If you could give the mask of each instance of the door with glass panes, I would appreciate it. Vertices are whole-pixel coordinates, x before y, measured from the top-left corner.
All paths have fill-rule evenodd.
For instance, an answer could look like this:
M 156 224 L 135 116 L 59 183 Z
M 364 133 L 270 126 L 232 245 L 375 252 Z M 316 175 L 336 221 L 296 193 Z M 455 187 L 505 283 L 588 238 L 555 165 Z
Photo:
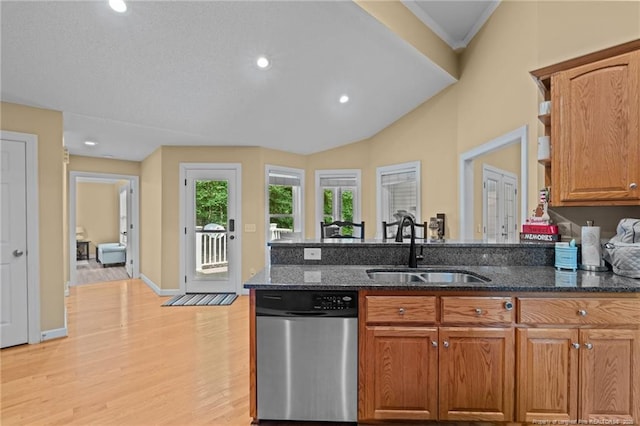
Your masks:
M 185 229 L 185 283 L 186 293 L 218 293 L 222 292 L 237 293 L 239 288 L 240 251 L 237 191 L 237 179 L 239 171 L 232 169 L 187 169 L 185 174 L 186 198 L 185 214 L 186 218 Z

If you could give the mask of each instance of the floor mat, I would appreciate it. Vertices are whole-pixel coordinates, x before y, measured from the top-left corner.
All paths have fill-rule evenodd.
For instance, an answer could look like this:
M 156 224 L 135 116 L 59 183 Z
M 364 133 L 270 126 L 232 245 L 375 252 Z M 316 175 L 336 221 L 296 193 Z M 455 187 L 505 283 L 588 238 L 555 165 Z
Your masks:
M 233 293 L 208 293 L 204 294 L 194 294 L 178 295 L 173 297 L 169 300 L 162 304 L 162 306 L 217 306 L 230 305 L 237 299 L 237 295 Z

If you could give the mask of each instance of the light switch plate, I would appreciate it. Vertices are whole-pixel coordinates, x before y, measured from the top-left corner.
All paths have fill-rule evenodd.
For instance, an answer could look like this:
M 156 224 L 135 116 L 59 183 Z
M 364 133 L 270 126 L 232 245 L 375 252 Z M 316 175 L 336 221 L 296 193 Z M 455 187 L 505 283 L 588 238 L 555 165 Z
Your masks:
M 304 260 L 321 260 L 321 249 L 319 248 L 304 248 Z

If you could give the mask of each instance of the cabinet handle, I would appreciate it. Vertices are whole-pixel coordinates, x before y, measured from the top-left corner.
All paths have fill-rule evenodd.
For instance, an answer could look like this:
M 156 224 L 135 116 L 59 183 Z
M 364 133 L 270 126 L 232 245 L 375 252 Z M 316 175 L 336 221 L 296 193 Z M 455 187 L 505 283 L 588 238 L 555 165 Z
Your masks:
M 431 343 L 433 347 L 438 347 L 438 342 L 434 340 L 431 342 Z
M 574 349 L 578 349 L 580 348 L 580 344 L 578 343 L 572 343 L 571 345 Z
M 446 348 L 450 347 L 449 346 L 449 342 L 445 340 L 444 342 L 443 340 L 443 346 Z
M 630 190 L 631 189 L 636 189 L 638 187 L 637 183 L 633 182 L 629 185 Z
M 398 311 L 400 315 L 404 315 L 405 311 L 405 309 L 401 307 Z
M 477 315 L 481 315 L 483 312 L 483 310 L 479 308 L 477 308 L 476 307 L 475 312 Z
M 593 349 L 593 344 L 589 343 L 585 343 L 584 346 L 585 348 L 589 350 Z
M 587 311 L 582 309 L 580 310 L 578 310 L 577 313 L 579 316 L 583 316 L 583 317 L 587 315 Z
M 513 303 L 510 301 L 508 301 L 504 303 L 504 306 L 507 311 L 511 311 L 513 308 Z

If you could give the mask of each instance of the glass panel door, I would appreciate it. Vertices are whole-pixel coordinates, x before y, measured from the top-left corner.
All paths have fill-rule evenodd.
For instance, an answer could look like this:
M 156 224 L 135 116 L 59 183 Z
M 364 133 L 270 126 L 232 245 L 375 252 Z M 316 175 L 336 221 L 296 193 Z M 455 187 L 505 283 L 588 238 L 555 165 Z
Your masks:
M 186 284 L 187 293 L 237 292 L 231 269 L 235 267 L 233 260 L 235 256 L 236 221 L 234 208 L 235 198 L 234 186 L 235 172 L 231 170 L 187 170 L 187 225 L 185 230 L 187 235 Z

